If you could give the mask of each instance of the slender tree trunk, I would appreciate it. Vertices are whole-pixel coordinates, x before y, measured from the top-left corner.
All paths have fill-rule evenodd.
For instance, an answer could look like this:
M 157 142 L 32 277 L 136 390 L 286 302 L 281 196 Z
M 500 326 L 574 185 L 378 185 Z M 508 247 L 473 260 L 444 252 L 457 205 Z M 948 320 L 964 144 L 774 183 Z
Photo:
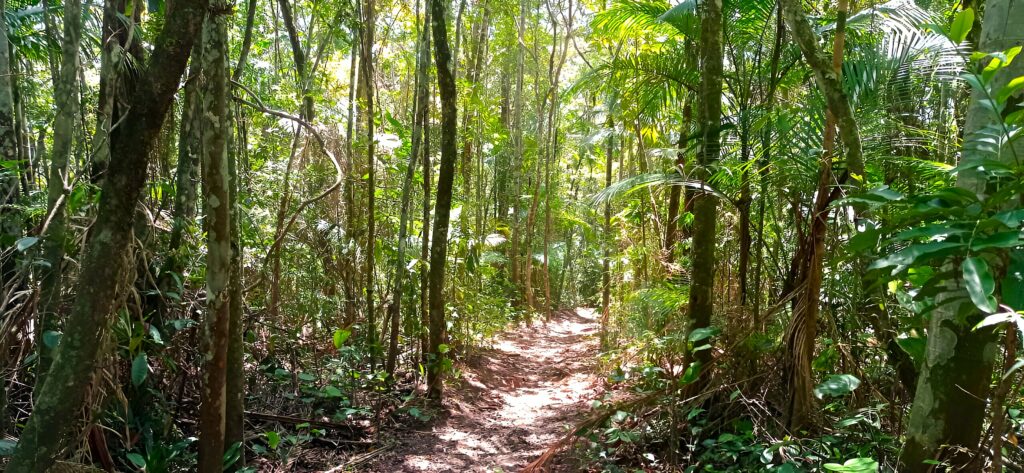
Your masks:
M 702 17 L 700 55 L 700 67 L 702 71 L 698 115 L 701 137 L 697 154 L 698 165 L 694 170 L 695 176 L 705 185 L 710 177 L 709 168 L 718 161 L 720 152 L 720 127 L 722 110 L 723 56 L 723 21 L 721 0 L 710 0 L 702 4 Z M 717 210 L 718 199 L 713 193 L 698 191 L 693 196 L 694 221 L 693 227 L 691 284 L 688 303 L 690 330 L 709 327 L 714 309 L 714 286 Z M 705 366 L 710 360 L 711 350 L 701 350 L 695 354 L 694 360 Z
M 676 242 L 676 230 L 679 225 L 678 222 L 682 190 L 682 186 L 672 186 L 669 190 L 669 201 L 667 211 L 667 218 L 665 226 L 665 236 L 662 251 L 666 262 L 674 262 L 674 254 Z M 687 139 L 688 123 L 684 120 L 681 125 L 678 139 L 675 166 L 674 170 L 681 173 L 684 169 L 685 163 L 685 150 L 687 143 Z
M 168 248 L 168 254 L 161 272 L 161 290 L 165 291 L 178 290 L 170 286 L 174 281 L 170 273 L 182 273 L 182 262 L 179 253 L 186 228 L 191 224 L 195 217 L 198 192 L 197 188 L 200 174 L 201 132 L 202 119 L 201 108 L 201 95 L 198 90 L 202 58 L 202 48 L 193 48 L 186 83 L 184 89 L 184 98 L 179 128 L 178 155 L 175 183 L 175 195 L 172 213 L 173 219 Z
M 526 0 L 519 0 L 520 11 L 517 31 L 516 76 L 516 82 L 514 99 L 514 111 L 512 119 L 512 139 L 514 159 L 508 171 L 512 174 L 513 188 L 512 216 L 509 221 L 511 228 L 510 257 L 510 279 L 514 285 L 518 285 L 520 281 L 520 238 L 519 219 L 521 178 L 519 168 L 524 162 L 523 125 L 522 127 L 525 54 Z M 516 298 L 519 302 L 518 296 L 519 291 L 516 291 Z
M 243 133 L 237 134 L 242 141 L 240 145 L 236 141 L 234 130 L 235 126 L 235 115 L 229 109 L 229 116 L 226 128 L 228 135 L 228 153 L 229 197 L 231 233 L 231 264 L 229 288 L 229 338 L 227 350 L 227 368 L 225 437 L 224 444 L 229 450 L 234 444 L 244 442 L 244 419 L 246 384 L 244 360 L 245 347 L 244 343 L 242 273 L 243 269 L 244 245 L 241 238 L 241 214 L 238 202 L 241 174 L 239 170 L 241 150 L 247 149 L 247 142 Z M 257 0 L 248 0 L 246 22 L 238 61 L 232 73 L 232 81 L 239 82 L 244 72 L 252 43 L 257 5 Z M 245 465 L 245 449 L 240 447 L 237 467 Z M 228 84 L 229 92 L 232 87 Z
M 745 307 L 748 303 L 748 276 L 752 243 L 751 226 L 751 205 L 752 201 L 750 180 L 751 168 L 754 164 L 751 147 L 750 136 L 749 109 L 744 107 L 740 114 L 740 121 L 741 161 L 746 164 L 741 172 L 741 187 L 740 196 L 737 202 L 737 206 L 739 213 L 739 251 L 737 272 L 739 279 L 740 305 Z
M 430 64 L 429 43 L 429 10 L 425 10 L 418 42 L 414 92 L 413 121 L 410 158 L 407 167 L 402 189 L 398 243 L 392 293 L 393 300 L 389 310 L 391 333 L 386 368 L 388 374 L 393 375 L 397 363 L 399 330 L 404 279 L 406 271 L 405 254 L 413 180 L 422 144 L 422 125 L 429 97 L 428 92 L 428 69 Z
M 971 329 L 984 316 L 972 305 L 960 283 L 953 283 L 946 294 L 938 295 L 937 306 L 929 319 L 927 345 L 907 428 L 907 442 L 900 460 L 905 470 L 913 473 L 932 471 L 932 466 L 923 462 L 930 460 L 948 462 L 954 469 L 970 464 L 981 442 L 986 407 L 991 387 L 991 377 L 998 349 L 996 333 L 989 328 Z M 999 52 L 1018 45 L 1024 34 L 1024 4 L 1019 0 L 990 0 L 985 3 L 983 25 L 980 35 L 980 52 Z M 989 136 L 991 132 L 985 130 L 1000 123 L 990 110 L 986 93 L 974 89 L 968 109 L 964 131 L 965 141 Z M 1012 79 L 1024 75 L 1024 62 L 1015 61 L 993 78 L 990 90 L 999 90 Z M 984 197 L 987 183 L 968 170 L 958 175 L 956 186 Z M 1018 141 L 1012 145 L 1015 152 L 1000 152 L 1001 159 L 1011 161 L 1024 153 L 1024 144 Z M 962 161 L 981 159 L 976 148 L 968 146 L 962 150 Z M 1009 103 L 1020 102 L 1019 93 L 1009 99 Z
M 8 471 L 27 472 L 45 471 L 52 465 L 75 418 L 81 410 L 88 386 L 94 375 L 98 352 L 108 332 L 110 317 L 117 305 L 118 291 L 127 268 L 136 206 L 145 185 L 148 160 L 164 121 L 165 115 L 179 86 L 194 39 L 198 36 L 208 6 L 206 0 L 178 0 L 169 7 L 163 28 L 157 37 L 152 55 L 141 71 L 132 98 L 131 118 L 124 121 L 111 135 L 112 154 L 121 158 L 110 163 L 99 203 L 99 210 L 85 251 L 77 297 L 49 374 L 51 378 L 60 379 L 62 383 L 45 383 L 9 464 Z
M 785 375 L 790 397 L 785 423 L 792 429 L 804 424 L 813 405 L 813 382 L 811 369 L 819 308 L 825 235 L 830 205 L 838 197 L 837 188 L 830 189 L 832 181 L 832 151 L 837 130 L 846 152 L 846 173 L 839 180 L 842 184 L 850 175 L 863 176 L 863 167 L 861 141 L 852 108 L 841 84 L 840 69 L 842 59 L 847 3 L 841 0 L 838 7 L 839 15 L 831 62 L 818 51 L 818 39 L 797 0 L 782 0 L 780 7 L 786 22 L 805 60 L 812 70 L 818 87 L 825 99 L 828 109 L 825 137 L 823 143 L 825 150 L 820 161 L 819 182 L 811 213 L 810 231 L 802 244 L 803 253 L 800 257 L 799 281 L 797 287 L 804 285 L 786 333 L 787 358 L 785 364 Z
M 47 202 L 49 225 L 44 236 L 43 253 L 48 265 L 42 276 L 40 294 L 40 333 L 59 330 L 58 317 L 62 300 L 62 270 L 67 224 L 65 197 L 69 191 L 68 174 L 74 138 L 74 124 L 78 114 L 79 102 L 78 98 L 79 46 L 81 38 L 81 4 L 79 0 L 64 0 L 62 59 L 55 89 L 54 100 L 57 110 L 53 128 L 53 142 L 47 186 L 48 194 Z M 43 383 L 55 348 L 39 342 L 38 375 L 34 389 L 38 391 Z
M 19 162 L 15 110 L 12 72 L 10 68 L 11 60 L 9 54 L 10 49 L 5 22 L 0 28 L 0 159 L 6 162 Z M 0 234 L 14 239 L 20 237 L 21 231 L 18 213 L 11 210 L 19 194 L 18 176 L 13 172 L 0 178 L 0 204 L 4 205 L 0 213 Z M 13 253 L 5 251 L 0 259 L 0 284 L 6 285 L 15 275 L 15 264 Z M 0 6 L 6 13 L 6 0 L 0 0 Z
M 361 57 L 362 66 L 360 70 L 362 81 L 363 100 L 367 151 L 367 227 L 365 273 L 365 287 L 368 333 L 368 340 L 370 348 L 370 360 L 371 368 L 375 365 L 377 358 L 377 338 L 374 299 L 375 275 L 376 224 L 375 213 L 375 193 L 376 189 L 374 121 L 374 87 L 373 50 L 375 27 L 375 11 L 374 0 L 362 0 Z
M 444 0 L 430 0 L 435 60 L 441 104 L 441 157 L 433 226 L 433 240 L 430 253 L 429 298 L 430 331 L 429 342 L 429 353 L 435 358 L 428 364 L 428 392 L 431 399 L 440 400 L 443 392 L 444 354 L 440 350 L 446 339 L 445 322 L 444 278 L 447 257 L 448 231 L 457 156 L 457 91 L 452 69 L 453 63 L 448 42 L 446 6 Z
M 602 237 L 603 256 L 602 261 L 602 314 L 600 320 L 600 342 L 602 349 L 607 346 L 607 327 L 610 317 L 611 273 L 610 265 L 612 240 L 611 213 L 611 201 L 606 201 L 604 207 L 604 217 Z M 605 189 L 612 185 L 613 164 L 613 158 L 615 127 L 611 109 L 613 104 L 609 101 L 608 105 L 606 127 L 608 134 L 606 146 L 605 175 Z
M 230 130 L 228 103 L 228 24 L 230 20 L 230 3 L 220 0 L 213 7 L 203 26 L 202 127 L 202 173 L 207 241 L 206 270 L 206 287 L 207 307 L 203 327 L 204 352 L 203 375 L 204 379 L 199 416 L 200 437 L 198 470 L 202 473 L 220 473 L 223 469 L 223 457 L 225 446 L 228 347 L 230 334 L 231 302 L 232 232 L 229 164 L 227 143 Z

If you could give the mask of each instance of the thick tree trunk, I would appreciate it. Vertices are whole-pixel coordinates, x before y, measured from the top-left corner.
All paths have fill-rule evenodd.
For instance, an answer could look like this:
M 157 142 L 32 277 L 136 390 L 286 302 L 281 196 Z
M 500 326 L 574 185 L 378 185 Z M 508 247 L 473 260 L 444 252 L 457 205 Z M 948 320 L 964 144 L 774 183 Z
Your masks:
M 99 210 L 85 251 L 77 297 L 49 374 L 51 378 L 61 379 L 61 383 L 45 383 L 8 467 L 8 471 L 45 471 L 53 463 L 65 436 L 80 411 L 96 367 L 97 354 L 108 332 L 110 317 L 117 305 L 118 291 L 127 268 L 136 206 L 146 181 L 148 159 L 181 79 L 194 39 L 198 36 L 207 7 L 206 0 L 178 0 L 168 10 L 164 26 L 157 38 L 152 55 L 140 74 L 131 102 L 131 118 L 124 121 L 111 135 L 112 154 L 121 158 L 110 163 L 99 203 Z
M 702 4 L 702 17 L 700 55 L 700 65 L 702 72 L 698 115 L 701 137 L 697 154 L 698 167 L 693 170 L 697 178 L 705 184 L 710 177 L 709 167 L 718 161 L 720 153 L 720 128 L 722 110 L 723 56 L 723 21 L 721 0 L 710 0 Z M 690 330 L 709 327 L 714 309 L 714 285 L 717 211 L 718 199 L 712 193 L 697 191 L 693 197 L 693 209 L 692 258 L 691 283 L 688 303 Z M 710 360 L 711 350 L 702 350 L 696 353 L 694 360 L 705 366 Z
M 933 466 L 923 462 L 931 460 L 947 462 L 955 469 L 969 464 L 979 448 L 987 401 L 991 388 L 991 377 L 998 349 L 995 331 L 988 329 L 971 330 L 983 316 L 968 299 L 963 287 L 950 287 L 948 293 L 939 296 L 940 302 L 929 319 L 926 357 L 922 365 L 907 430 L 907 442 L 900 461 L 908 472 L 932 471 Z M 986 4 L 980 40 L 980 52 L 999 52 L 1024 43 L 1024 0 L 988 0 Z M 965 142 L 978 138 L 980 132 L 1001 122 L 990 111 L 985 93 L 974 89 L 967 113 L 964 132 Z M 999 90 L 1012 79 L 1024 75 L 1024 61 L 1014 61 L 1006 69 L 999 72 L 992 81 L 991 90 Z M 971 172 L 962 172 L 958 177 L 957 186 L 982 196 L 987 193 L 986 183 Z M 1002 159 L 1011 160 L 1024 153 L 1024 145 L 1018 141 L 1012 146 L 1016 152 L 1001 152 Z M 980 159 L 975 148 L 968 146 L 963 149 L 962 160 Z M 1019 95 L 1010 99 L 1019 102 Z M 992 132 L 985 131 L 981 136 L 987 136 Z
M 78 97 L 79 51 L 82 17 L 80 0 L 64 0 L 62 59 L 55 89 L 54 100 L 57 111 L 53 126 L 53 142 L 47 186 L 47 203 L 49 224 L 44 235 L 43 253 L 48 265 L 41 278 L 40 299 L 40 322 L 39 333 L 59 329 L 58 317 L 62 300 L 62 269 L 66 239 L 67 222 L 65 198 L 69 190 L 68 176 L 69 164 L 71 160 L 75 121 L 80 103 Z M 55 348 L 38 342 L 39 351 L 36 386 L 37 393 L 45 379 L 45 373 L 49 368 Z
M 212 5 L 203 27 L 202 122 L 202 174 L 205 216 L 204 223 L 207 235 L 206 274 L 206 288 L 207 308 L 203 324 L 203 386 L 198 420 L 200 433 L 198 469 L 200 473 L 220 473 L 223 469 L 223 456 L 225 448 L 227 366 L 231 311 L 231 262 L 232 258 L 231 237 L 232 233 L 228 151 L 228 137 L 230 130 L 228 103 L 228 24 L 231 19 L 229 4 L 221 0 Z
M 431 399 L 440 400 L 443 392 L 443 361 L 445 354 L 440 352 L 446 338 L 445 322 L 444 277 L 447 257 L 448 231 L 457 156 L 457 91 L 452 69 L 453 65 L 448 42 L 446 6 L 444 0 L 430 0 L 435 60 L 441 104 L 441 159 L 438 179 L 433 228 L 433 240 L 430 253 L 429 298 L 430 331 L 429 340 L 429 353 L 435 358 L 428 364 L 428 394 Z

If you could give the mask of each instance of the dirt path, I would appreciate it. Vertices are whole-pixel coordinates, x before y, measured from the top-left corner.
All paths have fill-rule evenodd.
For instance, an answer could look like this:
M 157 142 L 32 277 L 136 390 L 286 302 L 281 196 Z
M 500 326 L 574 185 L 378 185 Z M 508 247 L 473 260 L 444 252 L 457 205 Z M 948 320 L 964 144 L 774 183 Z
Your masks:
M 598 324 L 597 315 L 591 308 L 559 311 L 547 325 L 540 322 L 508 331 L 495 341 L 493 349 L 480 350 L 462 367 L 462 380 L 449 384 L 446 403 L 449 414 L 418 431 L 403 433 L 399 445 L 368 470 L 378 472 L 515 472 L 535 458 L 560 437 L 589 410 L 589 404 L 596 394 L 598 380 L 591 368 L 598 348 L 596 336 Z

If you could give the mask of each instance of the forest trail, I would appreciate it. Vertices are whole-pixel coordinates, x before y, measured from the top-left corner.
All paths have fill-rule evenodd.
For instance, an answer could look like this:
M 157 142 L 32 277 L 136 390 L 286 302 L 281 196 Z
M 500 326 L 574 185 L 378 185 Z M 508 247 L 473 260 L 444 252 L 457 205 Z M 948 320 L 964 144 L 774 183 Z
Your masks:
M 592 366 L 598 351 L 598 315 L 593 309 L 579 308 L 554 313 L 549 323 L 540 321 L 510 329 L 495 340 L 492 348 L 478 350 L 461 366 L 462 378 L 449 384 L 445 403 L 448 413 L 420 430 L 402 432 L 399 445 L 369 469 L 376 472 L 516 472 L 539 455 L 585 415 L 599 385 L 599 379 L 593 372 Z

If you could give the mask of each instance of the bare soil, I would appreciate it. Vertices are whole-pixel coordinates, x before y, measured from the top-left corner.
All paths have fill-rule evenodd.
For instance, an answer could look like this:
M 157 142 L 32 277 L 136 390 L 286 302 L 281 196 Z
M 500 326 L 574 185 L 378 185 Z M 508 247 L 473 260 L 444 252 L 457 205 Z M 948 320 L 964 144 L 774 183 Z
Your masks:
M 571 429 L 574 424 L 585 416 L 601 385 L 592 367 L 598 350 L 598 315 L 590 308 L 556 312 L 548 323 L 541 321 L 511 329 L 494 341 L 492 348 L 475 351 L 473 356 L 460 366 L 461 378 L 448 384 L 444 406 L 446 411 L 425 426 L 415 430 L 398 429 L 398 444 L 371 464 L 357 468 L 361 471 L 386 473 L 399 472 L 459 473 L 464 472 L 516 472 L 532 461 Z M 563 462 L 548 471 L 575 471 L 569 462 Z

